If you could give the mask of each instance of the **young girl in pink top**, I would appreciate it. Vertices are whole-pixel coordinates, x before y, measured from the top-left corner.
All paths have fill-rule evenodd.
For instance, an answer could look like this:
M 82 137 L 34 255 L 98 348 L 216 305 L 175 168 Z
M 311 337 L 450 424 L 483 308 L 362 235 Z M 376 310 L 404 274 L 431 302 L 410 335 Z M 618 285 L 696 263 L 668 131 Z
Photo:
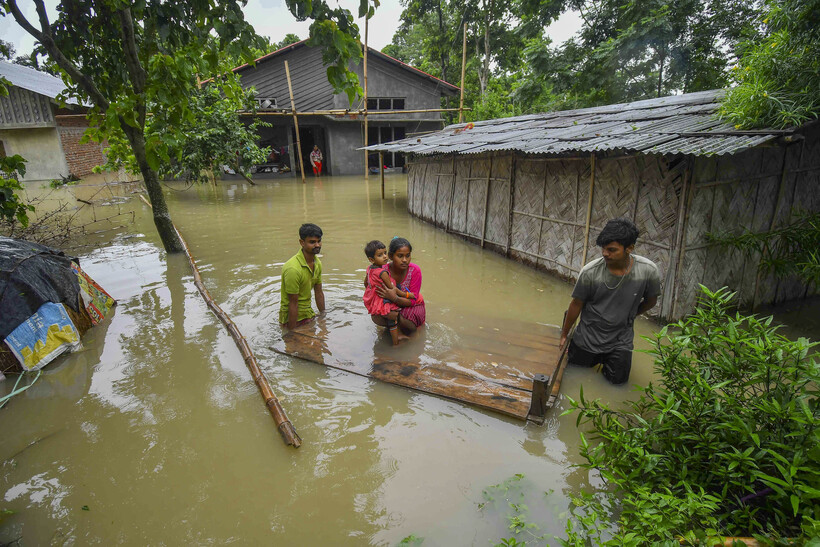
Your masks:
M 371 264 L 367 271 L 367 282 L 363 300 L 368 311 L 371 315 L 383 317 L 387 323 L 387 327 L 394 345 L 398 345 L 400 339 L 407 338 L 400 335 L 397 325 L 399 306 L 381 297 L 376 293 L 376 289 L 382 285 L 388 289 L 393 289 L 393 284 L 390 278 L 387 267 L 389 260 L 386 246 L 378 240 L 373 240 L 367 244 L 364 250 L 367 257 Z M 397 291 L 399 296 L 409 299 L 416 299 L 414 294 L 403 291 Z

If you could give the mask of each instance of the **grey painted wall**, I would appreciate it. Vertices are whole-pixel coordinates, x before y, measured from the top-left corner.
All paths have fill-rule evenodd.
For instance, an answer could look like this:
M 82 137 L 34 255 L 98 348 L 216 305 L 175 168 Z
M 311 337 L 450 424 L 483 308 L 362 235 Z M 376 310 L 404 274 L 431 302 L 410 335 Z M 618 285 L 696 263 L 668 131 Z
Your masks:
M 335 95 L 326 77 L 320 50 L 300 44 L 258 62 L 256 67 L 245 67 L 237 71 L 244 87 L 256 87 L 258 97 L 276 98 L 278 109 L 290 110 L 290 99 L 283 61 L 288 60 L 297 111 L 303 111 L 351 108 L 346 95 Z M 388 59 L 371 49 L 368 59 L 368 82 L 369 98 L 405 98 L 405 110 L 441 108 L 441 95 L 455 91 L 437 80 Z M 364 145 L 362 119 L 342 119 L 329 116 L 304 116 L 299 119 L 300 128 L 323 128 L 325 145 L 322 150 L 327 168 L 326 172 L 333 175 L 359 175 L 365 172 L 365 153 L 356 149 Z M 441 113 L 435 112 L 369 116 L 368 120 L 370 127 L 401 127 L 409 134 L 442 129 Z M 285 117 L 266 117 L 265 121 L 273 123 L 276 127 L 259 130 L 262 140 L 276 139 L 278 146 L 286 146 L 293 127 L 292 119 Z M 363 83 L 363 63 L 350 65 Z M 294 143 L 292 167 L 299 162 Z M 362 108 L 361 98 L 352 108 Z
M 0 129 L 9 129 L 37 127 L 52 127 L 56 126 L 50 99 L 46 96 L 15 86 L 8 86 L 8 97 L 0 97 Z

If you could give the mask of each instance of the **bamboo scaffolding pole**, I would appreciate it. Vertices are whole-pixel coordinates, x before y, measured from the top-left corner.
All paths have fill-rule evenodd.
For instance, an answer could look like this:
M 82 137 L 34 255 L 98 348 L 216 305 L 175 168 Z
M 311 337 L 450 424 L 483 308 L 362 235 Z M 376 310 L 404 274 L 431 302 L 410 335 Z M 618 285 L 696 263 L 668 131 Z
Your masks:
M 466 58 L 466 23 L 462 24 L 463 44 L 462 59 L 461 76 L 460 97 L 459 110 L 459 118 L 458 122 L 462 124 L 463 118 L 463 109 L 464 94 L 465 80 Z
M 507 243 L 505 252 L 505 256 L 509 257 L 512 244 L 512 237 L 514 202 L 514 197 L 515 175 L 517 155 L 514 151 L 511 154 L 511 161 L 509 185 L 508 206 L 509 215 L 508 226 L 508 232 Z
M 294 96 L 292 88 L 291 76 L 290 75 L 288 61 L 284 61 L 290 97 L 290 99 L 293 119 L 296 136 L 298 157 L 302 183 L 305 183 L 304 165 L 301 147 L 300 132 L 299 132 L 297 112 L 296 112 Z
M 385 186 L 384 169 L 383 156 L 383 152 L 379 151 L 379 169 L 380 173 L 381 193 L 381 197 L 383 201 L 385 198 Z
M 193 272 L 194 283 L 209 307 L 220 320 L 229 332 L 249 369 L 253 378 L 261 393 L 266 405 L 274 420 L 286 444 L 291 445 L 297 448 L 301 445 L 301 439 L 295 430 L 286 413 L 262 372 L 250 347 L 238 327 L 213 299 L 204 284 L 194 258 L 186 242 L 174 224 L 174 228 L 183 247 Z M 139 196 L 148 206 L 152 207 L 150 203 L 141 193 Z
M 386 110 L 382 111 L 378 110 L 368 111 L 368 116 L 383 115 L 392 115 L 424 113 L 457 112 L 459 108 L 435 108 L 433 109 L 417 109 L 395 110 Z M 323 116 L 358 116 L 364 114 L 364 109 L 336 109 L 330 110 L 300 111 L 296 113 L 300 116 L 306 116 L 310 115 Z M 292 116 L 292 112 L 281 110 L 283 111 L 265 112 L 239 112 L 239 115 L 246 116 Z M 421 135 L 437 132 L 431 130 L 430 132 L 410 133 L 410 135 Z M 465 107 L 463 111 L 472 111 L 470 107 Z M 71 116 L 75 115 L 66 115 L 66 117 Z
M 368 147 L 368 73 L 367 69 L 368 53 L 368 39 L 369 17 L 365 16 L 365 38 L 364 43 L 363 66 L 364 85 L 363 90 L 364 110 L 363 119 L 364 133 L 363 137 L 364 147 Z M 369 152 L 365 149 L 364 152 L 365 180 L 369 181 Z M 379 156 L 382 185 L 382 199 L 384 199 L 383 156 L 380 151 Z
M 591 167 L 589 195 L 585 228 L 584 243 L 581 268 L 586 264 L 589 244 L 589 237 L 594 190 L 595 181 L 596 157 L 593 152 L 590 156 L 590 167 Z

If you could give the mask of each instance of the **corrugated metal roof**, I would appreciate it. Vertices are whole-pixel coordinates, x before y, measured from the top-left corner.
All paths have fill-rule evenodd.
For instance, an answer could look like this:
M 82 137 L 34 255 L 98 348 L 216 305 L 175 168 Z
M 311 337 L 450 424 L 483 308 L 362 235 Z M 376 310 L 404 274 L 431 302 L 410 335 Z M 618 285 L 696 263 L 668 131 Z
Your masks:
M 713 90 L 605 106 L 474 122 L 470 128 L 466 123 L 451 125 L 436 133 L 365 147 L 374 151 L 398 151 L 426 155 L 449 153 L 471 154 L 499 150 L 538 154 L 618 150 L 659 154 L 718 155 L 736 153 L 789 133 L 781 130 L 737 131 L 732 125 L 717 119 L 715 115 L 725 90 Z
M 6 62 L 0 60 L 0 75 L 16 86 L 48 97 L 53 99 L 66 88 L 61 79 L 46 73 L 24 66 Z M 69 104 L 79 104 L 75 99 L 70 99 L 66 101 Z

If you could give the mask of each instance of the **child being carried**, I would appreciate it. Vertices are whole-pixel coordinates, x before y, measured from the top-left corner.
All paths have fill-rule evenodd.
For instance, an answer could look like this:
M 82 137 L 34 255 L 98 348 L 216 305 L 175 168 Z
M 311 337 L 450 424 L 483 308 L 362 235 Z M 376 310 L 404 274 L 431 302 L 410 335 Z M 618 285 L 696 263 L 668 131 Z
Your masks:
M 383 286 L 387 289 L 393 289 L 393 284 L 389 274 L 388 267 L 389 258 L 386 247 L 381 241 L 373 240 L 366 245 L 364 251 L 371 264 L 367 269 L 366 286 L 363 299 L 368 312 L 372 315 L 384 317 L 387 322 L 389 332 L 394 346 L 407 337 L 401 334 L 398 328 L 399 306 L 379 296 L 376 291 L 377 287 Z M 416 299 L 418 295 L 398 290 L 398 296 L 409 299 Z

